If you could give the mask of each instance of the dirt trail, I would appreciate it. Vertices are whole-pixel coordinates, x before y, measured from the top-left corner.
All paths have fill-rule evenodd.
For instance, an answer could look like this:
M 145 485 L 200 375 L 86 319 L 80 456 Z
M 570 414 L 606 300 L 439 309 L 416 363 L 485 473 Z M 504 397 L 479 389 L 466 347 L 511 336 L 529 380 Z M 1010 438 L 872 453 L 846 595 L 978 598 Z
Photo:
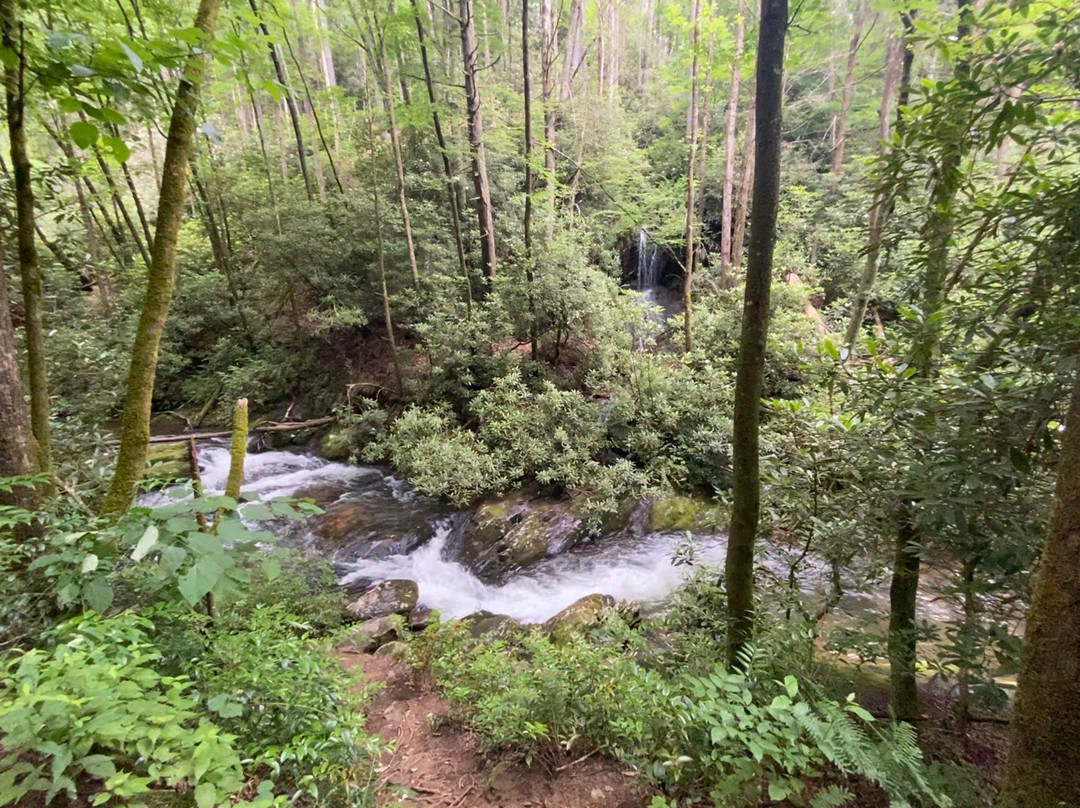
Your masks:
M 549 768 L 537 762 L 530 767 L 481 753 L 476 738 L 468 731 L 446 720 L 450 706 L 429 686 L 419 683 L 410 667 L 395 659 L 342 649 L 340 653 L 343 665 L 372 683 L 384 683 L 386 687 L 367 704 L 367 731 L 393 743 L 393 749 L 383 756 L 379 782 L 378 805 L 407 808 L 643 808 L 651 799 L 624 765 L 598 756 L 576 761 L 569 758 Z

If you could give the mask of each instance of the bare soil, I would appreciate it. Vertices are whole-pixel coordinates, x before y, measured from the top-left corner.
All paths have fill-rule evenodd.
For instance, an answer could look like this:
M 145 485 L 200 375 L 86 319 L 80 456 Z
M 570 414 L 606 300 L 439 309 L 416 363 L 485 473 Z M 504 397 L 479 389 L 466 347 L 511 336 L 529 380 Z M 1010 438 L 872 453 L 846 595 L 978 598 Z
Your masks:
M 626 766 L 601 756 L 540 762 L 527 766 L 522 761 L 484 754 L 476 738 L 469 730 L 450 719 L 450 705 L 406 664 L 395 659 L 342 649 L 341 658 L 345 668 L 362 674 L 367 683 L 385 685 L 367 705 L 367 731 L 385 740 L 389 747 L 382 757 L 379 775 L 377 805 L 407 808 L 638 808 L 648 805 L 652 795 Z

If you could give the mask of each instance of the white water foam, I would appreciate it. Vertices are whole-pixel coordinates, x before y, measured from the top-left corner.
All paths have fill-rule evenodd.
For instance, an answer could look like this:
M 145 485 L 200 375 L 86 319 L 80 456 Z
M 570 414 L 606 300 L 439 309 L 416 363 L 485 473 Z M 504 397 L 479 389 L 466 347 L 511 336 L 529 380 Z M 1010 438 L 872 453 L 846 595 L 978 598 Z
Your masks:
M 341 579 L 342 585 L 361 579 L 410 579 L 418 584 L 420 605 L 439 610 L 446 619 L 460 617 L 482 610 L 506 615 L 527 623 L 543 622 L 585 595 L 600 593 L 622 600 L 651 604 L 660 603 L 677 588 L 690 571 L 687 567 L 672 565 L 672 557 L 684 537 L 676 534 L 652 534 L 642 537 L 625 536 L 607 540 L 603 544 L 574 550 L 529 567 L 502 585 L 485 584 L 463 565 L 446 557 L 446 549 L 452 526 L 447 522 L 440 525 L 431 541 L 411 554 L 339 564 L 348 571 Z M 722 564 L 726 543 L 723 537 L 696 537 L 696 560 L 708 564 Z

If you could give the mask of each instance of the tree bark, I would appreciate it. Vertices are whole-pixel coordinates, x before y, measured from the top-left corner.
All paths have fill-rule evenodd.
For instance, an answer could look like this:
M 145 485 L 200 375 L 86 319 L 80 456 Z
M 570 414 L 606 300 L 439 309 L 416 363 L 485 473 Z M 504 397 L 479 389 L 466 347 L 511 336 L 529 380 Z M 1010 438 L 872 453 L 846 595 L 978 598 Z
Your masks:
M 544 176 L 546 196 L 546 236 L 549 243 L 553 235 L 555 215 L 557 186 L 555 145 L 556 135 L 556 125 L 555 72 L 554 68 L 557 39 L 557 30 L 553 0 L 540 0 L 541 42 L 541 94 L 543 110 L 544 164 Z
M 740 64 L 744 49 L 746 4 L 745 0 L 739 0 L 734 31 L 734 52 L 731 75 L 731 93 L 728 104 L 725 137 L 725 169 L 722 201 L 721 240 L 721 285 L 729 289 L 732 283 L 733 249 L 733 227 L 734 223 L 736 146 L 739 98 L 741 79 Z
M 925 247 L 921 305 L 923 319 L 912 349 L 912 364 L 919 379 L 930 380 L 936 373 L 942 323 L 939 314 L 944 303 L 944 287 L 947 279 L 949 253 L 953 230 L 954 203 L 961 179 L 960 167 L 966 130 L 960 116 L 943 136 L 939 162 L 931 190 L 927 217 L 920 234 Z M 895 548 L 895 558 L 890 597 L 889 651 L 890 665 L 890 709 L 898 720 L 913 720 L 919 717 L 919 702 L 916 676 L 917 638 L 915 627 L 919 571 L 921 564 L 919 532 L 913 515 L 914 503 L 906 502 L 901 505 Z M 958 39 L 963 42 L 971 32 L 968 17 L 970 0 L 957 0 L 960 20 L 957 30 Z M 919 418 L 916 437 L 930 434 L 934 426 L 933 414 Z M 956 64 L 955 75 L 960 78 L 968 73 L 968 65 L 962 57 Z
M 740 178 L 732 245 L 732 259 L 731 263 L 733 284 L 741 269 L 743 259 L 746 224 L 748 217 L 750 194 L 754 176 L 755 141 L 756 133 L 756 100 L 752 100 L 747 115 L 746 132 L 744 137 L 743 162 Z
M 30 402 L 30 419 L 35 445 L 38 468 L 44 472 L 52 471 L 47 368 L 45 358 L 45 340 L 41 310 L 42 292 L 42 277 L 35 240 L 35 217 L 31 170 L 25 135 L 25 59 L 22 22 L 17 19 L 16 0 L 0 0 L 0 44 L 16 58 L 14 64 L 4 62 L 4 77 L 7 120 L 13 170 L 17 228 L 18 257 L 23 300 Z
M 1003 808 L 1044 808 L 1080 805 L 1080 372 L 1078 368 L 1067 415 L 1050 528 L 1039 566 L 1033 599 L 1027 615 L 1024 648 L 1011 727 L 1011 741 L 1002 800 Z
M 729 619 L 727 651 L 728 665 L 736 665 L 753 632 L 753 574 L 754 548 L 760 516 L 759 433 L 760 405 L 768 327 L 773 258 L 778 213 L 782 138 L 783 63 L 788 17 L 788 0 L 762 0 L 756 67 L 756 172 L 754 178 L 749 247 L 734 404 L 732 475 L 733 479 L 733 502 L 725 569 Z
M 701 0 L 695 0 L 692 8 L 691 25 L 691 42 L 692 56 L 690 72 L 690 101 L 687 124 L 688 158 L 686 204 L 684 234 L 686 244 L 683 291 L 683 328 L 684 350 L 688 352 L 693 348 L 692 325 L 692 287 L 694 271 L 695 247 L 695 176 L 698 129 L 698 56 L 700 27 L 699 22 Z
M 183 214 L 186 180 L 195 126 L 195 115 L 208 61 L 205 49 L 212 42 L 218 14 L 223 0 L 201 0 L 194 24 L 204 35 L 203 49 L 191 53 L 186 60 L 175 98 L 167 139 L 153 246 L 145 296 L 134 342 L 120 429 L 120 447 L 114 476 L 102 507 L 103 514 L 121 514 L 127 511 L 134 497 L 136 484 L 145 466 L 153 390 L 161 339 L 176 282 L 176 245 Z
M 15 335 L 10 310 L 5 262 L 4 234 L 0 232 L 0 478 L 35 474 L 39 469 L 30 422 L 30 417 L 24 394 L 19 368 Z M 38 497 L 33 488 L 16 486 L 9 492 L 0 491 L 0 505 L 15 506 L 31 510 L 38 504 Z
M 472 298 L 472 287 L 465 252 L 461 221 L 461 208 L 458 197 L 458 181 L 451 165 L 448 148 L 440 120 L 422 21 L 417 0 L 410 0 L 413 7 L 419 45 L 427 92 L 432 114 L 433 125 L 446 179 L 446 187 L 451 216 L 451 221 L 459 265 L 465 286 L 467 307 L 471 314 Z
M 489 286 L 497 274 L 497 254 L 490 186 L 488 175 L 480 92 L 478 82 L 477 49 L 478 49 L 472 0 L 459 0 L 459 22 L 462 47 L 469 139 L 472 157 L 472 171 L 476 196 L 475 205 L 481 240 L 481 250 L 485 276 Z
M 532 247 L 532 198 L 534 190 L 534 172 L 532 163 L 534 147 L 532 123 L 532 108 L 529 44 L 529 0 L 522 0 L 521 18 L 524 125 L 525 194 L 523 224 L 524 258 L 528 298 L 530 357 L 533 361 L 537 360 L 538 354 Z
M 854 85 L 854 78 L 858 52 L 862 39 L 862 32 L 865 24 L 866 12 L 866 0 L 859 0 L 854 20 L 854 29 L 849 43 L 844 82 L 841 99 L 841 106 L 834 130 L 835 141 L 832 168 L 832 173 L 838 177 L 842 172 L 845 148 L 848 131 L 848 124 Z
M 150 262 L 150 253 L 148 248 L 149 240 L 145 243 L 134 223 L 112 174 L 99 149 L 95 146 L 92 150 L 98 165 L 109 189 L 114 206 L 123 219 L 145 265 L 149 268 Z
M 250 7 L 258 22 L 258 26 L 266 40 L 275 74 L 284 94 L 284 102 L 291 120 L 296 146 L 299 164 L 304 183 L 308 201 L 314 201 L 314 196 L 312 184 L 308 171 L 306 154 L 297 106 L 288 79 L 284 66 L 277 49 L 270 37 L 268 27 L 260 15 L 256 0 L 249 0 Z
M 571 98 L 573 81 L 585 59 L 584 34 L 584 0 L 571 0 L 567 34 L 564 49 L 560 88 L 560 102 L 565 103 Z

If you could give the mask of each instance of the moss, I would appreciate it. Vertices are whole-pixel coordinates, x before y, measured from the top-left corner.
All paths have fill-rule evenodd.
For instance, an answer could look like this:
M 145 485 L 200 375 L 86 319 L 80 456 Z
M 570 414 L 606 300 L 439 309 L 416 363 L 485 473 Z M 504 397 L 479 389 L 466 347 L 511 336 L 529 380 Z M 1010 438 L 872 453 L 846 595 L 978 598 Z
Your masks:
M 187 478 L 190 474 L 190 466 L 187 442 L 170 442 L 169 443 L 151 444 L 147 451 L 147 466 L 144 470 L 142 475 L 144 479 L 165 480 L 171 480 L 181 478 Z
M 651 532 L 711 532 L 726 529 L 728 518 L 727 509 L 716 501 L 698 496 L 674 496 L 655 500 L 651 506 L 649 523 Z
M 355 449 L 353 437 L 351 430 L 344 428 L 333 428 L 324 435 L 320 442 L 320 452 L 324 458 L 333 461 L 347 461 L 351 456 Z

